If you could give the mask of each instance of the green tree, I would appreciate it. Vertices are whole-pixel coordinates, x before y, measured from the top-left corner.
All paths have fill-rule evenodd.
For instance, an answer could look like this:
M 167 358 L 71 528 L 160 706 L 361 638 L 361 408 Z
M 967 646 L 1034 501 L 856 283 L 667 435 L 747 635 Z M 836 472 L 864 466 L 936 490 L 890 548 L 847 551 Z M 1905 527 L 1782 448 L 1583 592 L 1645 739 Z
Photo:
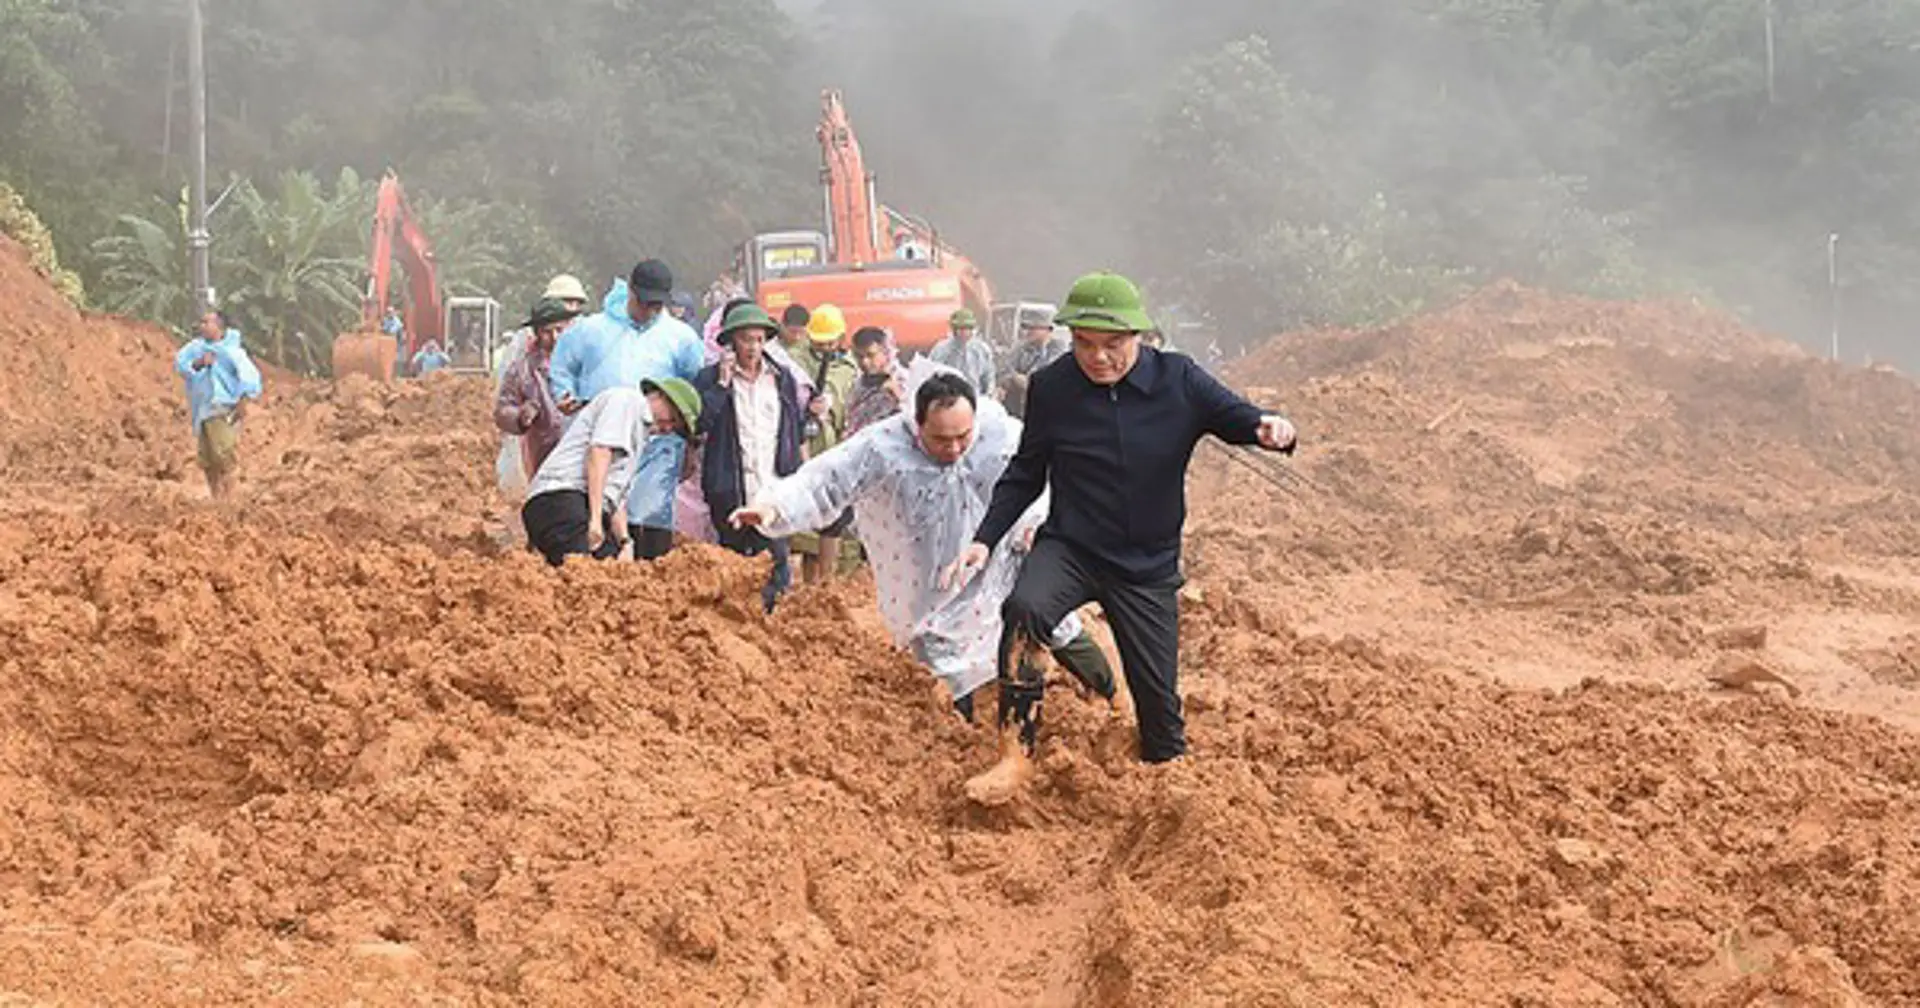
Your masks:
M 223 290 L 222 302 L 248 332 L 265 340 L 269 358 L 284 366 L 317 374 L 335 334 L 353 328 L 360 310 L 366 227 L 372 212 L 373 188 L 351 169 L 341 169 L 329 194 L 325 185 L 307 172 L 283 172 L 269 197 L 247 181 L 240 182 L 230 198 L 214 263 L 216 286 Z
M 91 251 L 96 302 L 105 310 L 178 327 L 191 309 L 184 231 L 177 213 L 161 215 L 164 223 L 129 213 L 116 219 L 114 232 L 93 241 Z

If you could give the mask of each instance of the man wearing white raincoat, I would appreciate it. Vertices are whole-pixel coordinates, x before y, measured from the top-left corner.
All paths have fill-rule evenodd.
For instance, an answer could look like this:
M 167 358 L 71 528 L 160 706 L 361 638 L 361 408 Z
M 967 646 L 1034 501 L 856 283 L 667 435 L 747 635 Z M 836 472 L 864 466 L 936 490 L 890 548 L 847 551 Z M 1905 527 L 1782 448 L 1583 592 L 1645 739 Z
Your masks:
M 736 524 L 756 526 L 770 538 L 828 526 L 851 505 L 875 575 L 880 611 L 893 639 L 930 668 L 948 687 L 960 715 L 972 720 L 972 693 L 995 678 L 1001 606 L 1014 584 L 1029 539 L 1022 533 L 1037 528 L 1046 516 L 1047 498 L 1038 499 L 976 577 L 957 590 L 942 592 L 938 586 L 940 569 L 965 546 L 985 512 L 995 485 L 1020 441 L 1020 424 L 996 402 L 979 396 L 958 372 L 921 359 L 909 370 L 904 399 L 909 408 L 870 426 L 762 490 L 753 503 L 730 516 Z M 1115 681 L 1103 652 L 1071 613 L 1055 629 L 1049 644 L 1058 661 L 1089 688 L 1111 702 Z

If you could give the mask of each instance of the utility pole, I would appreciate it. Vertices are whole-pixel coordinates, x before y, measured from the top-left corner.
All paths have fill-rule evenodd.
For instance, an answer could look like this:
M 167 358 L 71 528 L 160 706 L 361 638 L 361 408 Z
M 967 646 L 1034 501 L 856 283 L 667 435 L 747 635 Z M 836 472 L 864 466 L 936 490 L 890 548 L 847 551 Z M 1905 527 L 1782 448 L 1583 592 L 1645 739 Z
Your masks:
M 1838 263 L 1837 250 L 1840 236 L 1836 233 L 1830 233 L 1828 243 L 1829 284 L 1830 288 L 1830 359 L 1837 362 L 1840 358 L 1840 330 L 1841 292 L 1838 273 Z
M 1769 106 L 1775 105 L 1777 97 L 1776 86 L 1776 57 L 1774 0 L 1765 0 L 1765 37 L 1766 59 L 1766 79 L 1768 102 Z
M 187 240 L 190 251 L 195 323 L 215 306 L 210 273 L 210 236 L 207 217 L 207 127 L 205 61 L 201 0 L 188 0 L 188 64 L 192 169 L 191 202 Z

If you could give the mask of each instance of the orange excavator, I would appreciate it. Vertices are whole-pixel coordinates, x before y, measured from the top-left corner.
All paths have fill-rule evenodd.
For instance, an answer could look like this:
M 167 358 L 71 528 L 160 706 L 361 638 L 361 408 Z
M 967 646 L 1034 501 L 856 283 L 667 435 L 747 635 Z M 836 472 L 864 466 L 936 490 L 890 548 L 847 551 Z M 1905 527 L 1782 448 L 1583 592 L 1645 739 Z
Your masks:
M 411 360 L 415 351 L 429 341 L 444 343 L 445 311 L 431 245 L 410 208 L 397 176 L 390 172 L 381 180 L 377 195 L 368 268 L 371 286 L 363 305 L 360 329 L 337 337 L 331 350 L 334 377 L 358 373 L 382 382 L 394 379 L 397 363 Z M 405 345 L 381 328 L 391 287 L 393 261 L 398 256 L 406 276 L 407 296 L 403 310 Z
M 740 251 L 739 273 L 752 295 L 777 318 L 787 306 L 833 304 L 841 308 L 851 329 L 873 325 L 891 331 L 897 346 L 908 352 L 925 352 L 947 334 L 949 317 L 956 309 L 969 308 L 984 325 L 992 298 L 989 283 L 976 266 L 940 239 L 936 230 L 924 221 L 880 204 L 839 91 L 827 90 L 822 95 L 822 117 L 816 133 L 821 146 L 825 232 L 793 231 L 760 234 Z

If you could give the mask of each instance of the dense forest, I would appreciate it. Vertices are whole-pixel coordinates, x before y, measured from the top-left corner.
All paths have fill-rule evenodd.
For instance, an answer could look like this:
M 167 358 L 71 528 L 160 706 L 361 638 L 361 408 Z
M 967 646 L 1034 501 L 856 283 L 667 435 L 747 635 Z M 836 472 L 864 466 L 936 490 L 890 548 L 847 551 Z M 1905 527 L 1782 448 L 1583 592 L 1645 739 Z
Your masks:
M 814 224 L 818 211 L 814 120 L 820 86 L 842 87 L 885 200 L 929 219 L 985 266 L 1004 295 L 1054 298 L 1075 272 L 1104 265 L 1137 273 L 1156 304 L 1210 319 L 1230 347 L 1294 325 L 1391 319 L 1496 277 L 1607 295 L 1683 294 L 1714 300 L 1823 350 L 1830 323 L 1829 234 L 1837 234 L 1845 353 L 1920 362 L 1908 325 L 1920 308 L 1920 67 L 1920 0 L 1289 0 L 548 0 L 206 0 L 213 194 L 216 285 L 271 358 L 306 368 L 356 311 L 373 184 L 390 168 L 407 182 L 455 291 L 487 291 L 517 311 L 552 271 L 578 270 L 598 287 L 641 255 L 663 255 L 697 288 L 752 231 Z M 47 225 L 91 305 L 181 325 L 187 305 L 181 202 L 188 168 L 183 0 L 0 0 L 0 176 Z

